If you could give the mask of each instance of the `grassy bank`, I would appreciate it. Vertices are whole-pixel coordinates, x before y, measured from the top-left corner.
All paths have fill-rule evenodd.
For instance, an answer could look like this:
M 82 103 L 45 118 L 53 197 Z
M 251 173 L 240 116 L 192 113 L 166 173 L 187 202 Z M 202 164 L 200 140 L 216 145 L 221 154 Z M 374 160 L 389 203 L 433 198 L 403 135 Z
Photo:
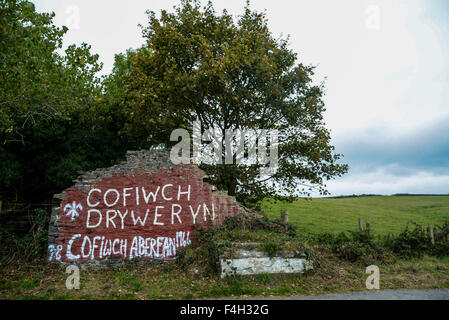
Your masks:
M 62 268 L 48 265 L 44 263 L 25 266 L 2 268 L 0 284 L 0 299 L 158 299 L 199 299 L 229 297 L 280 296 L 301 296 L 366 290 L 365 283 L 367 275 L 363 266 L 342 261 L 324 250 L 325 263 L 318 269 L 305 275 L 291 275 L 281 276 L 259 275 L 254 277 L 222 279 L 215 277 L 210 278 L 180 270 L 174 265 L 133 266 L 110 270 L 96 271 L 81 271 L 81 288 L 77 290 L 68 290 L 65 286 L 67 275 Z M 445 288 L 449 287 L 449 260 L 427 257 L 419 260 L 399 261 L 393 265 L 379 265 L 381 274 L 381 289 L 390 289 Z
M 369 221 L 374 234 L 381 235 L 400 232 L 409 222 L 415 222 L 425 226 L 442 224 L 449 219 L 449 196 L 371 196 L 367 197 L 341 198 L 315 198 L 311 200 L 300 199 L 292 203 L 272 203 L 266 200 L 263 205 L 263 211 L 271 218 L 279 218 L 281 208 L 289 211 L 289 222 L 297 226 L 299 233 L 310 233 L 314 234 L 327 232 L 334 233 L 358 229 L 358 218 Z

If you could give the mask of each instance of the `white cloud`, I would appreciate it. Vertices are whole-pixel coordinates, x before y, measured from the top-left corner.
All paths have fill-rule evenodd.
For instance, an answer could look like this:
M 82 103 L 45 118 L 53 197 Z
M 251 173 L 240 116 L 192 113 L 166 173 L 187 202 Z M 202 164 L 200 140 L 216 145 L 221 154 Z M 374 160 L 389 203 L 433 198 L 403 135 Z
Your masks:
M 388 168 L 379 168 L 374 171 L 363 173 L 359 173 L 356 175 L 349 175 L 336 181 L 330 181 L 327 185 L 329 192 L 334 195 L 369 194 L 382 194 L 386 195 L 398 193 L 432 194 L 449 193 L 449 175 L 435 175 L 431 173 L 423 171 L 418 171 L 406 176 L 391 175 Z

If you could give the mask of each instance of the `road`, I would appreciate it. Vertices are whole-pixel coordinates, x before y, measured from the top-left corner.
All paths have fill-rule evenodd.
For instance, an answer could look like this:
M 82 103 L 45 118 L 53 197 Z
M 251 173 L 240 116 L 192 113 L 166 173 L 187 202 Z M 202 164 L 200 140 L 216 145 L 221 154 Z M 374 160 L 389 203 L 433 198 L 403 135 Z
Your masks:
M 431 289 L 427 290 L 379 290 L 359 292 L 339 294 L 331 294 L 319 296 L 293 297 L 295 296 L 279 297 L 272 299 L 291 300 L 449 300 L 449 289 Z

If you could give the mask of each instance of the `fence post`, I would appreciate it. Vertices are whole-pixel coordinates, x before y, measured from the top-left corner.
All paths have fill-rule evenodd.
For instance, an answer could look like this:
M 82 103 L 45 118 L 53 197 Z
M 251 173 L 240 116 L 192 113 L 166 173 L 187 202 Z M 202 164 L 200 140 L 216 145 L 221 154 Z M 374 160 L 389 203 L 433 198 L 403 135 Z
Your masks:
M 433 245 L 435 244 L 434 233 L 433 227 L 430 224 L 428 227 L 429 237 L 430 235 L 431 244 Z
M 289 222 L 288 221 L 288 211 L 284 209 L 281 209 L 281 221 L 285 223 Z
M 0 216 L 2 212 L 2 202 L 0 199 Z
M 360 220 L 358 220 L 360 232 L 364 231 L 363 230 L 363 222 L 361 218 L 358 219 Z
M 366 226 L 367 234 L 370 235 L 370 223 L 368 222 L 367 221 Z

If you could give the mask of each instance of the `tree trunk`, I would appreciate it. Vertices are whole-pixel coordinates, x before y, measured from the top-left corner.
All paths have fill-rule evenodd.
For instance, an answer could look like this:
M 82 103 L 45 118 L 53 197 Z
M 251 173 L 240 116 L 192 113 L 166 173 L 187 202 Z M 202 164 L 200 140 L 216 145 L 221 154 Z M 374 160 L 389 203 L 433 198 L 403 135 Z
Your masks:
M 227 187 L 228 195 L 231 196 L 235 196 L 236 194 L 236 188 L 237 182 L 235 177 L 230 177 L 227 183 Z

